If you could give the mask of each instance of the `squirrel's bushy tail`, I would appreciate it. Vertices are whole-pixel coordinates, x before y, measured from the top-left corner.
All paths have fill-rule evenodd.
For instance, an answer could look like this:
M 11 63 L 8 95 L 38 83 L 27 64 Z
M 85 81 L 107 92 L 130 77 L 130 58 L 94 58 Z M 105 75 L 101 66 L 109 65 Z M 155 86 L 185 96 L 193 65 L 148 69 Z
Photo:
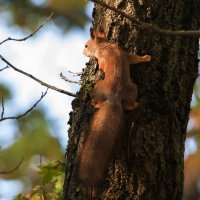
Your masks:
M 88 137 L 87 138 L 80 156 L 80 165 L 79 174 L 80 178 L 86 185 L 90 187 L 94 187 L 98 185 L 103 179 L 106 167 L 113 153 L 117 147 L 118 140 L 120 139 L 119 137 L 124 127 L 124 116 L 121 104 L 119 101 L 113 102 L 109 101 L 105 101 L 94 115 L 91 124 Z

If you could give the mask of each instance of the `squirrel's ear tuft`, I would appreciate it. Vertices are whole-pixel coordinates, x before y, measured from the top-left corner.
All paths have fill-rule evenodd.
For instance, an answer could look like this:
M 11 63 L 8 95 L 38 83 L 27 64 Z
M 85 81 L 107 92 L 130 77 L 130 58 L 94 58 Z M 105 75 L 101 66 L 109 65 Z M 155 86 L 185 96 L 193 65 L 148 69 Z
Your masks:
M 101 39 L 105 39 L 106 37 L 104 30 L 102 26 L 101 25 L 98 29 L 97 34 L 97 38 Z
M 91 26 L 90 31 L 90 36 L 93 40 L 95 37 L 95 35 L 94 30 Z

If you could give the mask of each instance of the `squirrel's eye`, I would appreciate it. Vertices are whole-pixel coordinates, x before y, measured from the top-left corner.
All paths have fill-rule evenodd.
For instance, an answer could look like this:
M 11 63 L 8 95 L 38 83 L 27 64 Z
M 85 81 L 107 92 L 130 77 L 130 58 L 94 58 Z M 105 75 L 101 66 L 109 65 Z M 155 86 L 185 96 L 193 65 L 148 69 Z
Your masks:
M 89 46 L 86 44 L 85 47 L 86 48 Z

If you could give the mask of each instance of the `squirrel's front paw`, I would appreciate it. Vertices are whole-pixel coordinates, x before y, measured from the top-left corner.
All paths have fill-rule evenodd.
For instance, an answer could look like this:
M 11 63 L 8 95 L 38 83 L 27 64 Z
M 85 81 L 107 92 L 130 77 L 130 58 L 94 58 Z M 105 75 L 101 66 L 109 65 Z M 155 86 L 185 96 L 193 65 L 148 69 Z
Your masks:
M 102 104 L 102 103 L 97 101 L 97 100 L 92 99 L 92 100 L 91 104 L 95 107 L 93 108 L 100 108 Z
M 146 55 L 142 57 L 144 58 L 146 62 L 149 62 L 151 60 L 151 56 L 150 55 Z

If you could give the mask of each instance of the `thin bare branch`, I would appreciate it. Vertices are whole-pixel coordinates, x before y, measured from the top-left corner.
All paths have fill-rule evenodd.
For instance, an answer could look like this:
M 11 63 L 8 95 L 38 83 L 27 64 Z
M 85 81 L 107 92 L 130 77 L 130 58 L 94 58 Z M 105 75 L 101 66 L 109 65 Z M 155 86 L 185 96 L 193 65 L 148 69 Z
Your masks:
M 89 0 L 91 1 L 102 6 L 111 10 L 119 14 L 133 22 L 140 25 L 143 29 L 147 29 L 158 33 L 160 34 L 172 36 L 187 36 L 196 37 L 200 37 L 200 31 L 196 30 L 177 30 L 175 31 L 163 29 L 154 24 L 144 22 L 139 19 L 127 14 L 122 11 L 118 10 L 118 9 L 107 4 L 99 0 Z
M 8 174 L 12 173 L 18 169 L 19 169 L 19 168 L 21 165 L 23 161 L 23 158 L 21 158 L 21 160 L 19 162 L 16 166 L 15 168 L 14 166 L 14 168 L 10 170 L 6 170 L 0 171 L 0 174 L 5 174 L 3 175 Z
M 72 74 L 74 75 L 72 76 L 81 76 L 82 73 L 81 72 L 77 72 L 67 71 Z
M 42 180 L 41 184 L 41 188 L 40 199 L 42 199 L 46 200 L 47 199 L 46 194 L 46 190 L 45 185 Z M 39 153 L 39 160 L 40 158 L 39 162 L 40 160 L 40 165 L 39 166 L 41 167 L 43 162 L 42 157 L 41 153 L 40 155 Z
M 74 81 L 70 80 L 67 78 L 61 73 L 60 74 L 61 79 L 62 79 L 67 82 L 76 84 L 80 84 L 80 81 Z
M 24 41 L 30 38 L 38 32 L 41 28 L 47 24 L 52 17 L 53 15 L 53 13 L 51 13 L 49 17 L 34 31 L 32 33 L 25 37 L 20 39 L 17 39 L 9 37 L 1 42 L 0 41 L 0 45 L 1 45 L 6 42 L 9 41 Z
M 8 68 L 9 68 L 8 64 L 6 67 L 0 69 L 0 71 L 2 71 Z
M 61 93 L 65 94 L 69 96 L 76 97 L 76 94 L 66 91 L 62 89 L 60 89 L 54 86 L 50 85 L 46 83 L 41 80 L 40 80 L 32 75 L 17 68 L 9 62 L 1 55 L 0 54 L 0 59 L 13 69 L 18 72 L 25 75 L 39 83 L 44 86 L 51 89 Z
M 5 111 L 4 104 L 4 100 L 2 95 L 2 105 L 1 103 L 2 107 L 1 118 L 3 118 L 4 114 L 4 109 Z
M 35 104 L 30 108 L 22 114 L 18 115 L 19 116 L 8 117 L 4 117 L 3 110 L 2 113 L 0 120 L 1 121 L 2 121 L 10 119 L 18 119 L 26 115 L 32 111 L 37 105 L 44 97 L 47 93 L 48 89 L 47 87 L 47 89 L 44 94 L 43 92 L 39 100 L 37 100 Z M 5 108 L 3 106 L 1 107 Z M 1 104 L 3 105 L 3 103 Z

